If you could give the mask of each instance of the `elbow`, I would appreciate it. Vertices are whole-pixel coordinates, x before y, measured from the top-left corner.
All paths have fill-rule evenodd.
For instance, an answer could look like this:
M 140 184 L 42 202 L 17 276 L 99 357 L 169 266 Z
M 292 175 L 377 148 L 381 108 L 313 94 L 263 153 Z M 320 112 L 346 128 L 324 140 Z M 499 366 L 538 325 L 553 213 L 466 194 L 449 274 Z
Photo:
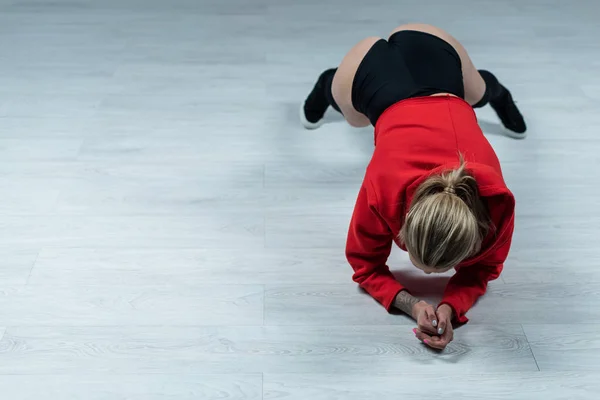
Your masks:
M 361 285 L 367 280 L 368 276 L 369 275 L 364 273 L 366 272 L 363 270 L 357 269 L 353 270 L 355 271 L 353 275 L 352 276 L 352 280 L 359 285 Z
M 352 275 L 352 280 L 356 283 L 360 285 L 366 280 L 372 273 L 368 267 L 365 267 L 363 263 L 359 262 L 350 255 L 352 254 L 347 253 L 347 259 L 351 267 L 354 272 Z

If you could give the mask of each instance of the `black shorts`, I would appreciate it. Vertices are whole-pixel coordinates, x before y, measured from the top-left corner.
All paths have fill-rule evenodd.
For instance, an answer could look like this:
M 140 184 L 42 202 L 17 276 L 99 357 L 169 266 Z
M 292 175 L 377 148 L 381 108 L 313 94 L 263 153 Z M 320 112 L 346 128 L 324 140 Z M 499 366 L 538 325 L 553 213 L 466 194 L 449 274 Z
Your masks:
M 387 41 L 383 39 L 376 42 L 367 53 L 358 68 L 353 81 L 352 92 L 352 102 L 355 109 L 367 116 L 374 126 L 378 118 L 387 108 L 401 100 L 440 93 L 450 93 L 464 99 L 464 89 L 461 60 L 455 49 L 443 39 L 428 33 L 407 30 L 394 33 Z

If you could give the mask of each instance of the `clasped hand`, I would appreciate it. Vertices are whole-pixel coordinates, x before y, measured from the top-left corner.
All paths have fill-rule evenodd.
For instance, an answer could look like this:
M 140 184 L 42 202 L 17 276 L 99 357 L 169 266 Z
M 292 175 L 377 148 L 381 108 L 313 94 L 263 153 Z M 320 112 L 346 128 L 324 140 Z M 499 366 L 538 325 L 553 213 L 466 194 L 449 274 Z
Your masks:
M 431 305 L 423 301 L 421 301 L 413 306 L 413 317 L 417 322 L 417 328 L 413 329 L 415 336 L 426 345 L 432 348 L 442 350 L 453 340 L 452 315 L 453 313 L 452 308 L 445 304 L 442 305 L 436 309 Z

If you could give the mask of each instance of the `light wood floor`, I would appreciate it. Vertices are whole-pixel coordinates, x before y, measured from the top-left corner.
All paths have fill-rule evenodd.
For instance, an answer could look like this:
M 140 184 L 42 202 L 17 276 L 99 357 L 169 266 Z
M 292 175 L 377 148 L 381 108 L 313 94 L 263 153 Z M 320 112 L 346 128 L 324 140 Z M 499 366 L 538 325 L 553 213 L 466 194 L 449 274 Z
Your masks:
M 398 399 L 597 399 L 600 383 L 600 111 L 600 3 L 593 0 L 564 1 L 234 0 L 0 0 L 0 397 L 11 400 L 68 399 L 103 400 L 202 399 L 363 400 Z M 397 25 L 415 20 L 440 25 L 464 43 L 478 68 L 490 69 L 511 89 L 531 128 L 525 142 L 505 137 L 491 108 L 478 110 L 482 126 L 500 156 L 508 184 L 518 199 L 518 216 L 512 251 L 502 276 L 469 314 L 472 322 L 456 331 L 456 339 L 442 355 L 429 351 L 414 339 L 409 318 L 390 314 L 356 288 L 344 256 L 345 235 L 357 191 L 372 150 L 372 129 L 351 129 L 332 113 L 320 131 L 304 131 L 298 122 L 298 107 L 322 69 L 335 66 L 354 43 L 369 35 L 385 36 Z M 419 275 L 401 252 L 394 252 L 390 263 L 401 279 L 425 297 L 436 299 L 448 277 Z

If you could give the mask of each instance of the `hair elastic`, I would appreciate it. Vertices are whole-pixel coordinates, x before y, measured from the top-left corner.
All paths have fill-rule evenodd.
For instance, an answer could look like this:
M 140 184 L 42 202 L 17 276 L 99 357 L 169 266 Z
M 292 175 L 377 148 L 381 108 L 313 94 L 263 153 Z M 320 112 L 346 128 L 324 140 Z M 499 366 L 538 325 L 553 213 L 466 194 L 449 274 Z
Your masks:
M 452 187 L 445 187 L 444 190 L 444 192 L 452 194 L 456 194 L 456 192 L 454 188 Z

